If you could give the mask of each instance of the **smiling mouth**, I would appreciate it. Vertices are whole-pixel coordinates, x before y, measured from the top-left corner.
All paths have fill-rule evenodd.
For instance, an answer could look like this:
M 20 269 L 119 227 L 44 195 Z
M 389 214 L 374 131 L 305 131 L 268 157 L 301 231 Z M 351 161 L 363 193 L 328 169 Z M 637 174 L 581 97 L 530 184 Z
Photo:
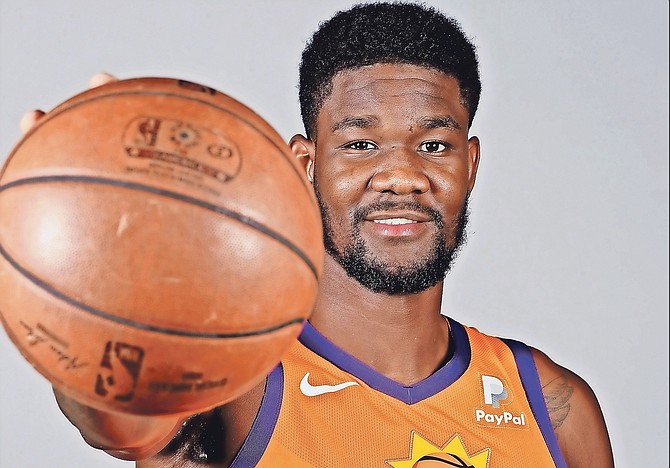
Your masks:
M 370 205 L 356 209 L 352 215 L 352 223 L 370 223 L 369 226 L 374 226 L 389 233 L 397 233 L 404 229 L 402 232 L 418 232 L 421 226 L 434 223 L 438 228 L 442 226 L 442 216 L 437 210 L 414 201 L 396 201 L 382 200 L 370 204 Z
M 417 221 L 405 218 L 388 218 L 386 219 L 376 219 L 372 220 L 375 224 L 393 225 L 397 225 L 416 224 L 419 222 Z

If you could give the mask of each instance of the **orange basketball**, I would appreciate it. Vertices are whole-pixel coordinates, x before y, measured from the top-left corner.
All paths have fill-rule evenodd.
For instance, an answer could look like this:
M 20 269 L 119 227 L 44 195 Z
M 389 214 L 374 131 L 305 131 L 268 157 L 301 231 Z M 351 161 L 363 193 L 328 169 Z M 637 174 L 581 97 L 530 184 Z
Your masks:
M 303 170 L 281 137 L 259 116 L 236 100 L 205 86 L 174 79 L 142 78 L 116 82 L 79 94 L 50 111 L 11 151 L 0 174 L 0 316 L 6 331 L 26 359 L 58 389 L 90 406 L 139 414 L 172 414 L 204 411 L 236 397 L 262 380 L 298 335 L 313 306 L 322 259 L 321 221 L 315 198 Z

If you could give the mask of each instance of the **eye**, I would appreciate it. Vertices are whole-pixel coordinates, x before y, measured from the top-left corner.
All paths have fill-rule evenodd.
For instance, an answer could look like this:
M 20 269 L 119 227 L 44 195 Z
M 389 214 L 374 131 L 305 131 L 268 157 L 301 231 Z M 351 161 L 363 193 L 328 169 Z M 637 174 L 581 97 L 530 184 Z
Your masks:
M 372 150 L 377 149 L 377 146 L 373 143 L 369 141 L 363 140 L 358 140 L 342 145 L 342 148 L 348 149 L 356 151 L 368 151 Z
M 418 151 L 428 153 L 438 153 L 442 152 L 446 150 L 451 146 L 443 142 L 439 141 L 428 141 L 419 145 Z

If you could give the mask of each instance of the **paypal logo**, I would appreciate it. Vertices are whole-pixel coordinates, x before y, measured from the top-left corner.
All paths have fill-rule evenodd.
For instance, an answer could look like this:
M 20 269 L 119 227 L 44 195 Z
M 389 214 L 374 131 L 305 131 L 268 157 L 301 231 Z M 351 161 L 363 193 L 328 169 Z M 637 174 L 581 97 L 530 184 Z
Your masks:
M 514 414 L 508 411 L 501 412 L 497 411 L 488 412 L 483 409 L 475 409 L 475 421 L 479 424 L 486 427 L 496 426 L 503 427 L 526 426 L 526 418 L 524 413 Z M 500 408 L 500 402 L 508 399 L 508 393 L 501 380 L 493 376 L 483 375 L 481 376 L 484 401 L 485 405 L 489 405 L 494 408 Z
M 495 408 L 499 408 L 500 406 L 499 402 L 504 400 L 507 398 L 508 394 L 501 381 L 497 378 L 492 376 L 482 375 L 482 384 L 485 404 L 491 405 Z

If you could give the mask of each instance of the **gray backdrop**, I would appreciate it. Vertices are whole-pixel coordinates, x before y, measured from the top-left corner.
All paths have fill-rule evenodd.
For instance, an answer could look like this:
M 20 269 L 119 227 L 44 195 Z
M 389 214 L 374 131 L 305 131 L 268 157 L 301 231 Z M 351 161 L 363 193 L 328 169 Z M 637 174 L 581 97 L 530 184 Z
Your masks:
M 431 2 L 457 18 L 479 46 L 484 91 L 473 130 L 482 140 L 482 160 L 473 199 L 469 242 L 446 283 L 443 312 L 486 332 L 523 340 L 585 377 L 599 397 L 611 435 L 618 466 L 666 467 L 668 458 L 668 1 L 567 0 L 563 2 L 438 0 Z M 265 117 L 286 139 L 301 130 L 296 94 L 297 65 L 303 44 L 319 22 L 351 1 L 311 1 L 117 0 L 112 2 L 0 0 L 0 155 L 6 155 L 20 136 L 17 123 L 24 110 L 51 107 L 84 88 L 90 75 L 103 69 L 124 78 L 147 75 L 180 77 L 213 86 L 241 100 Z M 111 467 L 128 465 L 89 448 L 56 408 L 48 383 L 23 361 L 4 333 L 0 332 L 0 467 Z

